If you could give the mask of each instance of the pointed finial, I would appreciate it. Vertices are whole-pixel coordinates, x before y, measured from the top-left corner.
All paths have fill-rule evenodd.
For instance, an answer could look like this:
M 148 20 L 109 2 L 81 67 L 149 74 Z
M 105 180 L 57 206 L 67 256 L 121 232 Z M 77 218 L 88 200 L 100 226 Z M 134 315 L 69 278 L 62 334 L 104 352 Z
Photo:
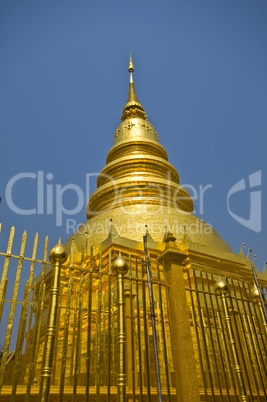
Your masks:
M 130 54 L 129 66 L 128 70 L 129 72 L 133 72 L 134 70 L 134 68 L 132 58 L 131 52 Z
M 259 290 L 256 285 L 255 282 L 251 293 L 254 300 L 258 300 L 260 298 L 260 294 Z
M 67 260 L 68 256 L 67 250 L 66 250 L 64 246 L 61 242 L 61 238 L 60 237 L 58 243 L 54 246 L 50 252 L 49 257 L 51 263 L 53 264 L 57 262 L 58 262 L 61 264 L 62 264 Z
M 130 83 L 133 83 L 133 78 L 132 73 L 134 72 L 134 68 L 132 58 L 132 56 L 130 52 L 130 57 L 128 70 L 130 73 Z
M 144 110 L 143 106 L 139 103 L 136 95 L 135 90 L 132 73 L 133 73 L 134 69 L 131 52 L 130 57 L 128 70 L 130 74 L 129 93 L 127 102 L 123 109 L 123 114 L 121 118 L 122 122 L 123 121 L 132 117 L 138 117 L 147 120 L 147 117 L 144 111 Z

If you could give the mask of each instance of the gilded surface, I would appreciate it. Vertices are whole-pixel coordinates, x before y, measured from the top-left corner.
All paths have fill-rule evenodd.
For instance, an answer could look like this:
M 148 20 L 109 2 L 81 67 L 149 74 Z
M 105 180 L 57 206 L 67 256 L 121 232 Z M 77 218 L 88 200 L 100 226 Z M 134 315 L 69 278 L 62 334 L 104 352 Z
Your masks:
M 67 254 L 61 243 L 50 254 L 54 266 L 53 270 L 47 259 L 47 237 L 45 242 L 43 260 L 35 260 L 37 236 L 31 259 L 24 256 L 26 233 L 22 239 L 20 256 L 11 255 L 14 232 L 12 228 L 6 253 L 0 253 L 4 263 L 0 287 L 0 312 L 8 310 L 5 347 L 0 368 L 1 402 L 10 401 L 13 385 L 13 400 L 37 401 L 38 396 L 46 401 L 49 393 L 51 401 L 89 400 L 112 402 L 116 400 L 157 401 L 155 360 L 151 321 L 152 317 L 148 304 L 148 284 L 144 270 L 142 237 L 146 233 L 150 261 L 160 373 L 164 400 L 181 402 L 247 400 L 247 394 L 251 400 L 267 401 L 267 352 L 266 341 L 267 327 L 259 297 L 253 286 L 253 276 L 249 259 L 232 253 L 230 248 L 210 226 L 192 214 L 193 205 L 190 195 L 179 183 L 179 175 L 169 162 L 166 151 L 159 143 L 155 129 L 147 120 L 143 106 L 138 102 L 132 78 L 133 64 L 130 58 L 129 71 L 131 75 L 128 100 L 123 110 L 122 122 L 115 133 L 114 145 L 107 154 L 107 163 L 98 177 L 97 189 L 90 198 L 87 208 L 88 220 L 66 244 L 67 249 L 71 250 L 69 259 L 62 265 Z M 25 273 L 24 260 L 28 263 L 30 284 L 34 266 L 41 266 L 34 281 L 31 303 L 26 289 L 16 348 L 10 355 L 8 349 L 17 306 L 17 293 L 21 272 Z M 128 262 L 129 271 L 115 275 L 111 270 L 112 262 L 120 255 Z M 18 261 L 17 278 L 8 283 L 8 267 L 11 259 Z M 216 283 L 227 284 L 227 292 L 222 297 L 216 293 Z M 257 273 L 261 286 L 267 286 L 267 272 Z M 6 291 L 14 294 L 11 301 L 5 299 Z M 26 337 L 23 355 L 20 346 Z
M 165 231 L 171 230 L 180 243 L 186 232 L 193 242 L 214 249 L 231 252 L 230 248 L 220 237 L 214 229 L 193 214 L 193 202 L 188 191 L 179 184 L 179 176 L 174 166 L 168 160 L 166 150 L 158 143 L 158 135 L 154 127 L 147 119 L 143 107 L 138 101 L 135 91 L 132 75 L 134 70 L 131 58 L 129 68 L 130 76 L 129 93 L 128 100 L 123 109 L 122 122 L 115 131 L 114 145 L 108 153 L 106 166 L 101 171 L 97 180 L 97 189 L 90 197 L 86 210 L 88 221 L 83 224 L 74 235 L 75 252 L 81 251 L 85 241 L 84 235 L 87 231 L 88 241 L 94 246 L 99 245 L 108 237 L 111 219 L 118 236 L 140 242 L 145 232 L 145 223 L 147 226 L 150 234 L 155 241 L 162 244 Z M 66 245 L 69 250 L 71 240 L 70 238 Z

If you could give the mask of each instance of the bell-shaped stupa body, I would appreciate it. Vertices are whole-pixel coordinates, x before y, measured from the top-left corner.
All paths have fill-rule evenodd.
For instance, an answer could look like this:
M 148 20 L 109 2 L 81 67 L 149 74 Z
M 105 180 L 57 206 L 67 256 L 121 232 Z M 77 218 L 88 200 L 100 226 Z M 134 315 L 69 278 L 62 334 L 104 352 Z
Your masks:
M 115 131 L 114 144 L 108 153 L 106 160 L 106 165 L 99 174 L 97 181 L 97 189 L 91 195 L 86 208 L 87 221 L 78 230 L 75 234 L 75 243 L 77 251 L 81 250 L 85 240 L 84 234 L 86 233 L 90 243 L 95 246 L 100 244 L 108 237 L 112 220 L 112 226 L 118 236 L 140 242 L 147 228 L 154 241 L 162 243 L 165 232 L 169 230 L 174 234 L 179 243 L 186 232 L 192 241 L 199 244 L 224 251 L 232 251 L 227 243 L 222 240 L 217 232 L 210 226 L 193 214 L 193 202 L 188 191 L 179 184 L 179 176 L 174 166 L 168 161 L 168 157 L 164 148 L 159 142 L 158 135 L 154 127 L 147 119 L 143 106 L 138 102 L 132 76 L 134 70 L 131 57 L 129 68 L 130 76 L 129 93 L 127 102 L 123 109 L 122 121 Z

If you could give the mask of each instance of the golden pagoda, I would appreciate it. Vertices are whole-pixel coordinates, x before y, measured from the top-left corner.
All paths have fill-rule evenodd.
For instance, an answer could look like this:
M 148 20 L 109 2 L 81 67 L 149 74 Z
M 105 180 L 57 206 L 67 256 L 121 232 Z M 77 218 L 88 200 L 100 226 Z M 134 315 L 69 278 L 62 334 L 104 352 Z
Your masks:
M 11 307 L 0 369 L 0 398 L 4 401 L 127 401 L 177 401 L 182 402 L 213 401 L 267 401 L 267 332 L 266 297 L 262 289 L 267 285 L 267 272 L 259 273 L 249 255 L 245 259 L 243 247 L 238 256 L 212 227 L 193 214 L 193 203 L 188 191 L 179 184 L 179 174 L 170 162 L 153 125 L 148 121 L 143 106 L 138 102 L 133 81 L 134 66 L 130 56 L 129 70 L 130 79 L 128 100 L 123 109 L 122 120 L 114 134 L 114 144 L 108 153 L 105 166 L 98 176 L 96 191 L 91 195 L 86 208 L 87 220 L 63 246 L 60 241 L 51 251 L 48 262 L 46 241 L 43 260 L 36 260 L 37 239 L 30 262 L 29 278 L 26 287 L 15 351 L 9 355 L 9 346 L 14 314 Z M 8 244 L 0 287 L 0 308 L 4 304 L 8 267 L 14 235 L 12 231 Z M 17 272 L 21 271 L 26 239 L 23 237 Z M 34 264 L 41 264 L 41 273 L 34 279 Z M 17 294 L 14 288 L 12 304 L 15 310 Z
M 174 166 L 170 163 L 165 149 L 159 142 L 159 137 L 154 127 L 147 119 L 143 106 L 138 102 L 133 81 L 133 62 L 130 56 L 129 70 L 130 74 L 129 93 L 127 102 L 123 109 L 122 121 L 115 131 L 114 144 L 108 153 L 105 166 L 100 173 L 97 180 L 97 189 L 91 196 L 87 204 L 86 213 L 88 220 L 78 230 L 75 235 L 75 251 L 80 251 L 84 245 L 85 237 L 80 235 L 87 232 L 90 244 L 97 245 L 101 244 L 108 236 L 110 221 L 114 222 L 113 226 L 121 237 L 140 242 L 145 231 L 145 224 L 155 242 L 159 243 L 158 248 L 162 250 L 164 246 L 163 239 L 165 231 L 172 231 L 178 242 L 182 241 L 185 232 L 189 233 L 192 242 L 231 253 L 230 247 L 223 241 L 215 230 L 193 214 L 193 202 L 188 191 L 179 184 L 179 176 Z

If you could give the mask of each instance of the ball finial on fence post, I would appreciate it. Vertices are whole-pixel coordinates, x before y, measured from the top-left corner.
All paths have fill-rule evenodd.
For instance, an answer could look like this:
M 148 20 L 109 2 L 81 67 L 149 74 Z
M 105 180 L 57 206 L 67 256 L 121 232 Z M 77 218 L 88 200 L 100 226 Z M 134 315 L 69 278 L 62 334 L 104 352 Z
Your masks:
M 128 271 L 129 268 L 128 265 L 127 261 L 121 256 L 118 256 L 114 261 L 112 267 L 112 271 L 116 274 L 120 274 L 125 275 Z
M 58 242 L 53 248 L 52 248 L 49 254 L 49 259 L 52 264 L 58 262 L 62 264 L 67 261 L 68 255 L 67 251 L 66 249 L 62 243 L 60 238 Z
M 125 303 L 124 286 L 124 275 L 127 274 L 129 267 L 127 262 L 120 254 L 114 261 L 112 267 L 112 271 L 116 274 L 117 278 L 117 295 L 118 317 L 118 333 L 117 340 L 118 344 L 119 360 L 119 367 L 117 377 L 117 392 L 118 396 L 117 401 L 120 402 L 126 402 L 126 366 L 125 359 L 126 361 L 125 352 L 126 337 L 125 324 L 124 307 Z
M 216 293 L 221 295 L 224 294 L 224 295 L 228 294 L 229 290 L 229 287 L 227 283 L 224 279 L 219 278 L 219 279 L 215 284 L 214 288 Z
M 52 377 L 53 361 L 55 342 L 57 331 L 57 318 L 60 289 L 60 277 L 61 265 L 68 260 L 68 253 L 64 246 L 59 238 L 59 242 L 50 250 L 49 258 L 52 264 L 53 264 L 50 293 L 50 302 L 45 337 L 45 343 L 42 366 L 41 373 L 41 382 L 39 392 L 39 402 L 47 402 L 49 397 L 51 377 Z

